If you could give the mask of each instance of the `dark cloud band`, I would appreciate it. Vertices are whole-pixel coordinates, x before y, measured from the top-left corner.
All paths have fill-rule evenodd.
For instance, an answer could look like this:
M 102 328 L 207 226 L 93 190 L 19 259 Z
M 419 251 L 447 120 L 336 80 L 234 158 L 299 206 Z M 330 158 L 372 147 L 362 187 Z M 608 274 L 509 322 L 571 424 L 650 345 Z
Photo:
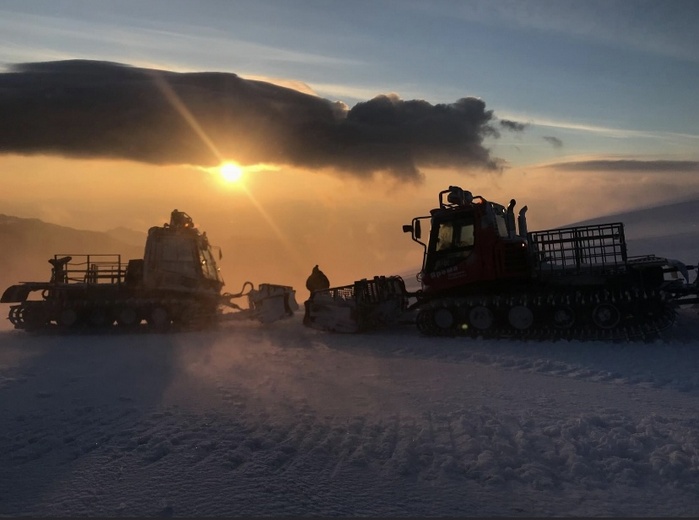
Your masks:
M 520 132 L 527 128 L 528 124 L 510 120 L 502 119 L 500 121 L 500 126 L 507 130 L 511 131 Z
M 467 97 L 450 104 L 433 104 L 418 100 L 404 101 L 393 95 L 379 96 L 348 109 L 345 105 L 269 83 L 243 79 L 232 73 L 184 73 L 138 68 L 108 62 L 73 60 L 15 65 L 0 76 L 0 153 L 57 154 L 68 156 L 120 158 L 159 164 L 187 163 L 208 166 L 217 164 L 225 157 L 245 164 L 274 163 L 309 168 L 329 168 L 363 177 L 382 171 L 403 179 L 420 179 L 419 168 L 435 166 L 498 169 L 500 163 L 482 143 L 486 136 L 498 137 L 493 124 L 494 116 L 482 100 Z M 521 130 L 516 122 L 502 122 L 507 129 Z
M 650 172 L 678 172 L 699 171 L 699 161 L 659 160 L 651 160 L 647 161 L 639 160 L 591 160 L 587 161 L 578 161 L 552 164 L 547 166 L 558 170 L 579 171 L 626 171 L 633 172 L 637 171 Z
M 543 136 L 543 139 L 549 143 L 555 148 L 562 148 L 563 144 L 562 140 L 556 137 L 552 136 Z

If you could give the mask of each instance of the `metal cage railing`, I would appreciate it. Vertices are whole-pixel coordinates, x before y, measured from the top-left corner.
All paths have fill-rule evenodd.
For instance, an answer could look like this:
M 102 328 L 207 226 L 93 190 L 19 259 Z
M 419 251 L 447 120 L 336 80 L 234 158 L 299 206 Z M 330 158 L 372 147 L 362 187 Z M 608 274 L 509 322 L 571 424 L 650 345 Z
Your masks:
M 121 284 L 124 280 L 126 269 L 121 260 L 121 255 L 117 254 L 57 254 L 53 256 L 56 263 L 52 275 L 52 281 L 65 283 L 110 284 Z M 66 257 L 71 260 L 65 261 Z
M 581 272 L 587 270 L 615 270 L 626 265 L 627 259 L 627 251 L 623 223 L 613 223 L 563 228 L 532 232 L 528 234 L 529 242 L 539 271 Z

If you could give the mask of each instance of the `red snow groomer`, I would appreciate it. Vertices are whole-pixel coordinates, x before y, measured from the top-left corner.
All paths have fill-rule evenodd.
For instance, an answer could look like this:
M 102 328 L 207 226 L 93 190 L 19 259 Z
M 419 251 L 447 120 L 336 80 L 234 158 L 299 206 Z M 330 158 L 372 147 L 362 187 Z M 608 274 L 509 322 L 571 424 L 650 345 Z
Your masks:
M 402 229 L 424 248 L 423 265 L 418 277 L 422 289 L 408 293 L 402 279 L 397 276 L 361 280 L 350 285 L 313 293 L 307 304 L 304 324 L 324 330 L 352 332 L 370 329 L 382 324 L 411 319 L 425 335 L 453 336 L 457 335 L 541 339 L 640 339 L 654 336 L 674 323 L 677 306 L 699 303 L 697 283 L 689 283 L 688 272 L 696 267 L 653 255 L 628 257 L 623 223 L 618 222 L 528 232 L 525 205 L 515 218 L 515 199 L 506 207 L 455 186 L 439 192 L 439 207 L 431 210 L 428 216 L 417 217 Z M 423 243 L 422 222 L 429 222 L 429 237 Z

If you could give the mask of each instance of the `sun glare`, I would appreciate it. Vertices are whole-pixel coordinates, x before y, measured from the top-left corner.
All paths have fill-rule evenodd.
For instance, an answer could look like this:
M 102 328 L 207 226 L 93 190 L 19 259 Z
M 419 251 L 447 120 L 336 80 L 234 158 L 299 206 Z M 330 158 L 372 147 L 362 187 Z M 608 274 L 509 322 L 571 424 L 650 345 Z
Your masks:
M 237 164 L 231 162 L 227 162 L 222 164 L 219 168 L 219 172 L 222 179 L 228 183 L 236 183 L 242 180 L 243 176 L 243 168 Z
M 217 166 L 207 167 L 197 166 L 196 168 L 209 174 L 220 184 L 226 185 L 227 187 L 236 189 L 245 188 L 245 181 L 249 175 L 255 175 L 265 172 L 272 172 L 280 170 L 279 165 L 261 163 L 243 166 L 234 161 L 224 161 Z

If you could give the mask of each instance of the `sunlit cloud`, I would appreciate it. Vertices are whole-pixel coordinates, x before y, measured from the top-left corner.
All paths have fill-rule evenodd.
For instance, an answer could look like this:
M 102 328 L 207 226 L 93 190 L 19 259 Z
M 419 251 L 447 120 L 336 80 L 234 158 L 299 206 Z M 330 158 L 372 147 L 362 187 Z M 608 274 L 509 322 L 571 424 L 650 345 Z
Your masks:
M 283 87 L 292 89 L 302 93 L 318 97 L 317 92 L 310 86 L 306 83 L 301 81 L 260 75 L 252 75 L 246 74 L 240 76 L 248 80 L 261 81 Z
M 151 74 L 151 78 L 167 100 L 172 105 L 210 151 L 213 156 L 217 158 L 220 163 L 222 156 L 218 149 L 186 105 L 162 76 L 156 72 Z
M 17 65 L 11 73 L 0 74 L 0 149 L 6 153 L 44 153 L 83 157 L 119 158 L 161 164 L 219 165 L 226 158 L 242 164 L 271 164 L 297 167 L 315 171 L 323 170 L 364 179 L 383 174 L 403 181 L 416 182 L 423 180 L 422 167 L 457 167 L 498 171 L 503 163 L 482 144 L 486 137 L 498 138 L 496 119 L 483 100 L 469 96 L 451 103 L 433 104 L 423 100 L 404 100 L 395 94 L 379 95 L 351 106 L 264 82 L 247 80 L 230 73 L 176 73 L 161 70 L 141 69 L 116 63 L 74 60 Z
M 315 91 L 320 92 L 325 96 L 335 99 L 350 101 L 354 100 L 358 101 L 372 98 L 387 91 L 385 87 L 379 85 L 367 86 L 361 86 L 345 84 L 318 82 L 313 82 L 313 87 Z M 394 84 L 391 90 L 398 90 Z M 405 92 L 404 88 L 399 90 Z
M 261 163 L 257 164 L 243 166 L 242 168 L 244 172 L 254 173 L 269 172 L 280 171 L 281 167 L 277 165 Z

